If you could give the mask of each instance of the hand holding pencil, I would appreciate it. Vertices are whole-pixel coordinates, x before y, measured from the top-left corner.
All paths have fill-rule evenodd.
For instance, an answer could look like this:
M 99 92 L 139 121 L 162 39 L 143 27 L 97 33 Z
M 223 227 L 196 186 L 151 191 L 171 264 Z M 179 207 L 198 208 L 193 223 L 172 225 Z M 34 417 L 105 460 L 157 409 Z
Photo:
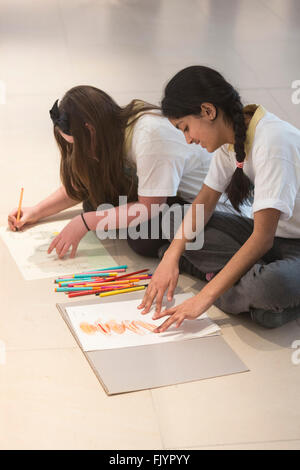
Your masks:
M 32 224 L 33 224 L 38 221 L 38 218 L 35 211 L 33 207 L 25 207 L 21 209 L 20 214 L 20 218 L 18 222 L 17 220 L 17 216 L 18 208 L 13 209 L 9 214 L 8 217 L 8 225 L 10 229 L 10 230 L 15 231 L 18 229 L 22 229 L 25 225 Z
M 11 231 L 16 231 L 22 228 L 25 224 L 34 223 L 38 220 L 38 216 L 34 207 L 22 208 L 23 194 L 24 190 L 22 187 L 20 195 L 19 203 L 18 207 L 14 209 L 9 213 L 8 218 L 8 225 Z

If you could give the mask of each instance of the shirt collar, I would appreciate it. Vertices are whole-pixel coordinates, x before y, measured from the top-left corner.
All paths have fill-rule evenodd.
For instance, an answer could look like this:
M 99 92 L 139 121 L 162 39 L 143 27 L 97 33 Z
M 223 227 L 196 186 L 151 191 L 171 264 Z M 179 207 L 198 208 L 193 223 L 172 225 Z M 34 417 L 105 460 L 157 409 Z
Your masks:
M 259 122 L 265 115 L 267 111 L 266 110 L 263 106 L 254 104 L 249 104 L 243 108 L 244 113 L 250 112 L 254 112 L 254 113 L 251 119 L 246 132 L 245 149 L 246 155 L 249 153 L 252 147 L 254 139 L 256 127 Z M 230 151 L 234 151 L 234 147 L 233 143 L 228 145 L 228 150 Z

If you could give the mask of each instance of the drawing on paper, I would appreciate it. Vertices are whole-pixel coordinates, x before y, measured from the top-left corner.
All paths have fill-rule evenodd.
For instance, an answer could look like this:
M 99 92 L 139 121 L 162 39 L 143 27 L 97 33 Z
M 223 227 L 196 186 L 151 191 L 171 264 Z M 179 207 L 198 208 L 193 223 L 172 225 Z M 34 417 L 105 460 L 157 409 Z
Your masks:
M 154 330 L 162 324 L 165 318 L 157 319 L 153 319 L 154 306 L 147 316 L 141 314 L 137 307 L 141 301 L 140 299 L 131 299 L 120 296 L 119 300 L 115 299 L 107 302 L 102 302 L 100 299 L 93 303 L 86 305 L 79 304 L 69 305 L 66 309 L 72 328 L 76 336 L 84 351 L 91 351 L 107 349 L 122 348 L 162 343 L 172 341 L 181 341 L 209 335 L 219 334 L 220 328 L 204 314 L 199 318 L 193 321 L 186 320 L 177 328 L 172 325 L 167 331 L 157 334 Z M 163 308 L 172 306 L 190 298 L 193 294 L 177 294 L 171 303 L 167 303 L 166 299 L 163 300 Z
M 153 333 L 157 326 L 153 324 L 139 320 L 123 320 L 119 323 L 114 320 L 104 321 L 98 318 L 93 324 L 85 322 L 80 323 L 79 328 L 86 334 L 91 335 L 89 334 L 101 333 L 106 335 L 117 334 L 123 334 L 129 331 L 135 334 L 143 335 L 147 333 L 152 332 Z
M 50 256 L 47 252 L 50 244 L 53 239 L 67 224 L 68 220 L 48 222 L 39 224 L 24 230 L 17 232 L 10 231 L 7 227 L 0 227 L 0 233 L 1 237 L 6 244 L 9 250 L 24 278 L 28 280 L 38 279 L 52 277 L 84 271 L 94 267 L 107 267 L 115 265 L 116 263 L 93 232 L 88 232 L 81 241 L 78 247 L 77 253 L 75 258 L 69 259 L 69 252 L 63 259 L 59 259 L 54 249 Z

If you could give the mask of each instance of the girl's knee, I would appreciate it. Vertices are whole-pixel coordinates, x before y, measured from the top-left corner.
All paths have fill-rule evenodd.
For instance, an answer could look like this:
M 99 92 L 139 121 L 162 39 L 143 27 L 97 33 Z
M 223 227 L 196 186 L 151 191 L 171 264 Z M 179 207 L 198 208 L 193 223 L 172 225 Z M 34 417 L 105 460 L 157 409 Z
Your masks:
M 269 329 L 277 328 L 283 325 L 300 317 L 300 306 L 297 308 L 293 308 L 285 310 L 281 312 L 264 311 L 259 309 L 254 309 L 250 312 L 252 320 L 259 325 Z
M 255 304 L 259 305 L 266 310 L 280 311 L 292 304 L 295 296 L 294 287 L 291 277 L 291 273 L 283 271 L 271 269 L 269 265 L 255 265 L 251 273 L 251 279 L 249 287 L 252 290 L 255 297 Z

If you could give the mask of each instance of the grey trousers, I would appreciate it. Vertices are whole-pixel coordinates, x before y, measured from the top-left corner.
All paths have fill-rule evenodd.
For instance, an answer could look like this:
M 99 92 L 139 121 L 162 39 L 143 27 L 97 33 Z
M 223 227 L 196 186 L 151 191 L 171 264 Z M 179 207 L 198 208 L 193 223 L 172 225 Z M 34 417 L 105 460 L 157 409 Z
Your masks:
M 269 311 L 279 315 L 274 325 L 270 325 L 270 327 L 281 325 L 280 314 L 290 309 L 296 314 L 293 318 L 297 317 L 297 312 L 300 312 L 300 239 L 291 239 L 275 237 L 273 247 L 231 288 L 219 297 L 215 303 L 223 312 L 235 314 L 255 311 L 262 312 Z M 184 260 L 203 273 L 213 272 L 218 273 L 246 241 L 253 232 L 253 220 L 248 218 L 219 212 L 215 212 L 205 228 L 204 235 L 204 244 L 201 250 L 184 251 Z

